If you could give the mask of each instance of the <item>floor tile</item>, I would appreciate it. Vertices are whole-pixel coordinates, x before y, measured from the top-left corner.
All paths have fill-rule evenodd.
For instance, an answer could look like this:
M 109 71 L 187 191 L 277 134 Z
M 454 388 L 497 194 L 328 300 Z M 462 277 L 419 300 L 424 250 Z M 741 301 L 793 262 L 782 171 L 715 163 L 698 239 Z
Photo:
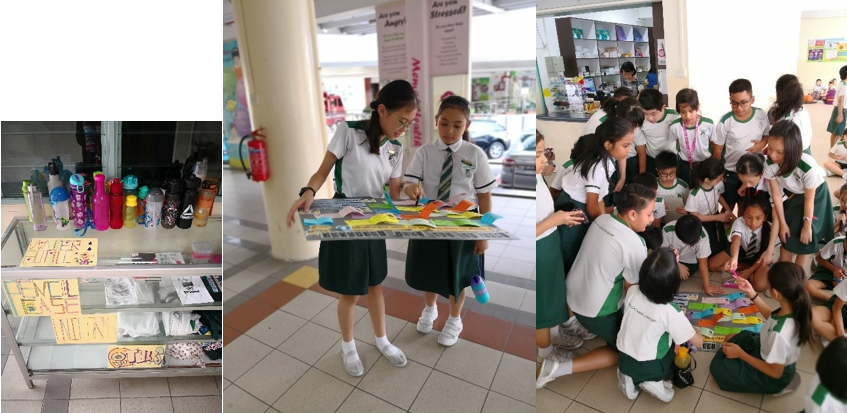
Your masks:
M 224 324 L 222 328 L 222 341 L 225 347 L 231 343 L 236 339 L 243 334 L 242 332 L 234 329 L 225 324 Z M 228 313 L 225 314 L 228 316 Z
M 416 328 L 416 324 L 411 323 L 407 323 L 402 330 L 394 340 L 393 344 L 402 350 L 409 359 L 430 367 L 434 367 L 446 347 L 442 346 L 437 343 L 439 332 L 435 331 L 425 334 L 418 332 Z
M 486 390 L 438 371 L 433 370 L 411 407 L 410 412 L 419 413 L 449 413 L 454 412 L 458 413 L 477 412 L 481 411 L 487 394 Z
M 353 391 L 336 412 L 337 413 L 359 413 L 363 412 L 374 413 L 401 413 L 405 411 L 374 396 L 364 392 L 358 389 L 354 389 Z
M 120 390 L 122 398 L 141 397 L 166 397 L 170 396 L 168 382 L 167 378 L 161 377 L 156 378 L 128 378 L 120 379 Z
M 577 395 L 583 390 L 588 382 L 594 376 L 595 371 L 584 372 L 562 376 L 546 384 L 545 388 L 549 390 L 573 400 L 576 399 Z
M 312 319 L 331 303 L 333 300 L 332 298 L 309 290 L 304 290 L 304 291 L 281 308 L 282 310 L 299 317 L 308 320 Z
M 373 326 L 370 314 L 366 314 L 355 326 L 354 331 L 354 337 L 358 340 L 365 342 L 372 345 L 375 345 L 374 333 Z M 403 328 L 407 322 L 392 316 L 386 314 L 385 318 L 386 330 L 386 337 L 392 342 Z
M 710 364 L 716 353 L 700 351 L 692 355 L 696 363 L 696 367 L 692 372 L 694 380 L 693 386 L 701 389 L 705 387 L 708 378 L 710 374 Z
M 491 349 L 475 343 L 460 339 L 455 345 L 445 350 L 435 367 L 438 370 L 463 380 L 470 382 L 486 389 L 490 387 L 503 354 L 497 350 Z
M 354 387 L 335 378 L 317 369 L 313 368 L 308 371 L 292 386 L 285 393 L 281 398 L 274 403 L 272 407 L 282 412 L 288 411 L 293 412 L 335 412 L 352 391 Z
M 572 402 L 572 400 L 560 395 L 545 388 L 536 390 L 536 411 L 539 413 L 563 413 L 569 407 Z
M 573 401 L 565 412 L 566 413 L 596 413 L 599 411 L 578 402 Z
M 500 351 L 504 350 L 512 329 L 512 323 L 489 316 L 470 311 L 463 317 L 463 331 L 460 333 L 460 337 L 469 341 Z
M 503 354 L 490 389 L 504 395 L 530 405 L 535 405 L 535 390 L 533 385 L 532 374 L 534 366 L 533 362 L 508 354 Z
M 223 260 L 231 264 L 236 265 L 240 264 L 250 258 L 256 255 L 257 253 L 251 250 L 242 248 L 236 248 L 231 251 L 223 255 Z
M 223 357 L 227 362 L 227 367 L 224 369 L 223 376 L 229 380 L 234 381 L 255 365 L 274 349 L 248 336 L 242 336 L 223 349 Z
M 46 380 L 33 380 L 33 389 L 28 388 L 14 357 L 9 357 L 7 363 L 8 369 L 4 370 L 2 374 L 2 398 L 8 400 L 43 400 L 46 386 Z
M 317 283 L 316 283 L 309 287 L 310 290 L 321 293 L 322 294 L 330 296 L 337 299 L 340 295 L 337 293 L 330 291 L 327 290 L 322 287 Z
M 46 399 L 42 401 L 41 409 L 41 413 L 67 413 L 69 405 L 69 399 Z
M 318 282 L 318 272 L 317 268 L 309 266 L 304 266 L 282 280 L 285 282 L 296 285 L 302 288 L 308 288 Z
M 401 368 L 395 367 L 384 357 L 380 357 L 374 367 L 369 370 L 357 387 L 379 398 L 404 409 L 408 409 L 412 404 L 433 369 L 412 361 L 407 361 L 407 365 Z
M 810 382 L 814 379 L 814 375 L 803 371 L 798 371 L 801 377 L 801 383 L 798 389 L 791 393 L 777 397 L 770 395 L 765 395 L 762 402 L 761 409 L 772 412 L 785 411 L 798 412 L 804 409 L 804 401 Z
M 289 302 L 304 291 L 302 288 L 292 284 L 279 281 L 261 293 L 254 297 L 254 299 L 263 303 L 267 304 L 276 309 L 280 308 Z
M 174 413 L 171 397 L 165 397 L 163 398 L 125 398 L 121 400 L 121 413 Z
M 682 389 L 674 388 L 674 397 L 670 403 L 663 402 L 644 391 L 641 392 L 629 413 L 689 413 L 693 412 L 702 392 L 702 389 L 692 386 Z M 620 392 L 616 387 L 613 391 Z
M 230 385 L 224 389 L 222 397 L 223 401 L 223 412 L 234 412 L 241 413 L 264 412 L 268 410 L 269 406 L 265 404 L 255 397 L 245 391 L 236 385 Z
M 221 392 L 222 393 L 224 389 L 226 389 L 231 383 L 230 381 L 224 378 L 220 378 L 222 379 L 218 382 L 219 388 Z
M 309 370 L 309 365 L 278 351 L 274 351 L 233 383 L 240 387 L 266 404 L 271 405 Z
M 119 380 L 111 379 L 72 379 L 70 399 L 87 398 L 120 398 L 120 385 Z M 4 394 L 6 390 L 4 383 Z
M 528 360 L 534 361 L 536 357 L 536 352 L 534 328 L 518 324 L 514 324 L 513 328 L 505 347 L 505 352 Z
M 698 402 L 694 412 L 699 413 L 729 412 L 738 413 L 755 413 L 759 411 L 758 409 L 718 395 L 711 393 L 708 391 L 703 391 Z
M 363 376 L 357 377 L 350 376 L 344 369 L 341 357 L 341 340 L 339 339 L 333 345 L 321 358 L 314 366 L 324 372 L 347 383 L 355 386 L 362 380 Z M 381 356 L 381 352 L 374 346 L 355 339 L 356 344 L 356 348 L 364 368 L 365 374 L 369 371 Z
M 216 378 L 211 376 L 199 376 L 193 377 L 188 376 L 184 377 L 171 377 L 167 378 L 171 396 L 175 397 L 182 396 L 202 396 L 211 395 L 216 396 L 220 394 Z
M 120 399 L 115 398 L 113 399 L 77 399 L 69 401 L 68 409 L 68 413 L 80 413 L 103 412 L 119 412 L 121 408 L 120 405 Z
M 8 400 L 4 399 L 0 404 L 0 408 L 8 411 L 12 411 L 18 413 L 41 413 L 42 407 L 42 403 L 40 400 L 36 401 L 30 401 Z
M 51 378 L 46 382 L 45 399 L 58 400 L 70 399 L 70 392 L 72 380 L 69 378 Z
M 414 295 L 401 291 L 392 291 L 391 294 L 386 295 L 384 299 L 385 303 L 386 314 L 404 320 L 409 320 L 414 317 L 419 316 L 425 305 L 423 297 Z
M 520 307 L 525 291 L 524 289 L 504 284 L 489 281 L 485 283 L 491 298 L 489 302 L 515 309 L 521 308 Z M 527 275 L 531 273 L 531 267 L 526 272 Z M 501 257 L 500 262 L 504 261 Z M 505 272 L 503 274 L 511 274 Z
M 617 391 L 617 386 L 616 367 L 608 367 L 597 371 L 588 382 L 576 398 L 575 401 L 579 402 L 595 409 L 606 412 L 615 412 L 628 411 L 635 402 L 630 400 L 619 391 Z
M 704 389 L 706 392 L 710 392 L 723 397 L 752 406 L 759 410 L 761 405 L 763 396 L 762 394 L 731 392 L 721 390 L 716 383 L 713 376 L 709 376 L 708 380 Z
M 339 333 L 313 323 L 309 323 L 305 325 L 283 343 L 277 347 L 281 351 L 306 363 L 312 365 L 322 357 L 339 338 Z
M 340 329 L 337 312 L 338 300 L 334 300 L 317 315 L 311 319 L 311 323 L 315 323 L 340 333 Z M 367 314 L 367 310 L 364 308 L 354 304 L 354 309 L 355 313 L 354 318 L 354 324 Z
M 221 410 L 222 400 L 220 396 L 201 396 L 197 397 L 173 397 L 172 401 L 174 409 L 174 413 L 202 413 L 217 412 L 219 408 Z M 240 411 L 247 412 L 243 409 L 240 409 Z
M 248 330 L 245 334 L 262 342 L 272 347 L 277 347 L 307 323 L 306 320 L 282 311 L 275 311 L 252 328 Z
M 261 302 L 251 300 L 229 312 L 224 320 L 224 324 L 232 328 L 242 332 L 246 332 L 278 309 Z
M 526 311 L 535 314 L 536 308 L 536 292 L 534 291 L 527 290 L 522 303 L 519 309 L 522 311 Z
M 812 374 L 816 374 L 816 364 L 819 356 L 822 350 L 822 343 L 818 341 L 804 344 L 801 348 L 801 353 L 796 365 L 796 370 Z
M 485 404 L 481 413 L 535 413 L 535 407 L 499 394 L 493 391 L 490 391 L 487 396 Z
M 511 248 L 505 248 L 500 255 L 501 258 L 504 258 L 524 262 L 535 264 L 535 250 L 525 248 L 513 247 Z
M 246 269 L 245 269 L 233 276 L 229 276 L 225 282 L 227 286 L 226 288 L 236 293 L 241 293 L 261 281 L 269 277 Z
M 277 259 L 272 256 L 266 258 L 259 261 L 251 262 L 249 266 L 247 264 L 243 264 L 240 266 L 246 267 L 250 271 L 266 276 L 270 276 L 270 275 L 278 270 L 281 266 L 285 264 L 283 261 Z

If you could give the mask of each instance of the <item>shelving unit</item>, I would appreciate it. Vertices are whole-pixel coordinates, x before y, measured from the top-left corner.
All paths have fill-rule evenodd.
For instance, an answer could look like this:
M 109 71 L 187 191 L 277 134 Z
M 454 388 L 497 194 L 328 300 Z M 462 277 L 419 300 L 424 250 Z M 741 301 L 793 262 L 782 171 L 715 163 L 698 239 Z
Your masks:
M 179 311 L 222 311 L 222 302 L 184 305 L 179 301 L 162 302 L 154 292 L 154 302 L 149 304 L 107 305 L 105 293 L 105 278 L 132 277 L 137 283 L 146 283 L 156 292 L 159 281 L 174 277 L 219 275 L 223 272 L 221 264 L 191 264 L 191 243 L 198 241 L 211 242 L 214 251 L 221 252 L 221 217 L 210 217 L 206 227 L 201 227 L 147 230 L 141 227 L 100 232 L 89 230 L 83 238 L 98 238 L 98 266 L 83 268 L 51 267 L 34 267 L 22 268 L 18 266 L 32 238 L 52 238 L 73 237 L 72 233 L 58 230 L 51 224 L 46 231 L 34 231 L 28 218 L 15 218 L 3 234 L 1 248 L 3 281 L 42 279 L 76 279 L 79 286 L 80 313 L 84 314 L 129 313 Z M 210 336 L 194 335 L 168 336 L 159 319 L 159 335 L 148 337 L 118 337 L 117 342 L 90 344 L 57 344 L 50 316 L 16 316 L 4 289 L 2 300 L 2 329 L 28 387 L 32 389 L 32 380 L 53 377 L 104 378 L 191 376 L 222 375 L 222 360 L 211 360 L 204 354 L 200 355 L 206 367 L 195 367 L 193 360 L 181 360 L 166 356 L 164 366 L 152 368 L 111 368 L 108 364 L 109 346 L 114 345 L 168 345 L 176 343 L 202 343 L 219 341 Z M 120 257 L 128 257 L 130 252 L 181 252 L 189 263 L 184 265 L 130 264 L 119 264 Z

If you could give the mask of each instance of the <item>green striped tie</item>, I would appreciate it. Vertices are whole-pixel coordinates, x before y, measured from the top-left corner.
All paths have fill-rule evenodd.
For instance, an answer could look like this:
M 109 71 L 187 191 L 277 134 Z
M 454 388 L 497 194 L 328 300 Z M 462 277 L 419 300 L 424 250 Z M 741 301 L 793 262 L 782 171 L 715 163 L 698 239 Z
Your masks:
M 445 162 L 443 163 L 442 170 L 440 178 L 440 183 L 438 191 L 438 199 L 447 202 L 450 196 L 450 191 L 452 172 L 452 151 L 449 147 L 445 150 L 447 151 L 447 156 Z
M 756 242 L 757 238 L 755 233 L 752 233 L 751 237 L 745 252 L 746 252 L 746 258 L 752 258 L 755 254 Z

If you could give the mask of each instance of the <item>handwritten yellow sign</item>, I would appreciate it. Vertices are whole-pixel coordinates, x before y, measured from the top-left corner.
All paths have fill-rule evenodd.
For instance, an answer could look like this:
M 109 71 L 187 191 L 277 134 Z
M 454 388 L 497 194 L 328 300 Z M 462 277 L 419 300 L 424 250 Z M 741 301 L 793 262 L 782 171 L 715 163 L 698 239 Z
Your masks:
M 97 238 L 33 238 L 24 254 L 20 267 L 53 267 L 57 266 L 64 267 L 97 266 Z
M 108 359 L 109 367 L 117 369 L 122 368 L 149 368 L 164 367 L 166 358 L 165 351 L 165 345 L 133 345 L 129 346 L 109 346 Z
M 117 342 L 117 314 L 95 314 L 91 315 L 67 315 L 51 316 L 51 320 L 55 335 L 57 344 L 98 343 L 113 343 Z
M 3 289 L 11 305 L 12 311 L 15 316 L 45 316 L 69 314 L 80 314 L 80 299 L 77 279 L 48 279 L 46 280 L 25 280 L 3 281 Z

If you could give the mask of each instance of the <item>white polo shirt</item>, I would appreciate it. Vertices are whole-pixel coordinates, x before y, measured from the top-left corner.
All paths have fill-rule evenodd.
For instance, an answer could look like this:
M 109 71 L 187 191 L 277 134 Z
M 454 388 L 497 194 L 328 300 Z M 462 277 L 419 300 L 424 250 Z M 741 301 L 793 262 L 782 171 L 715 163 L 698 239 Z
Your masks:
M 800 130 L 803 147 L 804 150 L 810 147 L 813 134 L 812 124 L 809 113 L 805 110 L 804 106 L 790 114 L 786 115 L 785 119 L 790 119 L 797 125 Z
M 476 193 L 490 193 L 496 186 L 496 181 L 489 168 L 487 156 L 479 147 L 469 142 L 460 140 L 450 145 L 452 156 L 452 169 L 450 195 L 454 196 L 462 193 L 466 194 L 465 199 L 477 202 Z M 404 181 L 416 184 L 423 180 L 423 192 L 425 197 L 431 199 L 437 199 L 442 167 L 447 157 L 447 145 L 439 139 L 439 140 L 425 144 L 417 150 L 404 175 Z
M 847 403 L 841 401 L 836 398 L 821 384 L 819 375 L 815 373 L 815 376 L 810 383 L 807 393 L 804 400 L 805 413 L 847 413 Z
M 675 143 L 675 139 L 669 136 L 669 128 L 671 123 L 680 117 L 678 113 L 672 109 L 666 108 L 662 118 L 654 124 L 645 120 L 640 130 L 644 137 L 646 144 L 646 152 L 648 156 L 655 158 L 661 152 L 667 150 L 667 151 L 676 152 Z
M 694 336 L 695 332 L 690 322 L 685 315 L 675 303 L 657 304 L 649 300 L 640 290 L 639 285 L 634 285 L 627 291 L 624 307 L 624 314 L 616 345 L 618 350 L 639 361 L 649 361 L 663 358 L 672 347 L 672 342 L 683 343 L 689 340 Z
M 399 141 L 384 138 L 381 144 L 379 155 L 369 153 L 369 148 L 364 128 L 368 127 L 366 122 L 348 122 L 339 124 L 328 146 L 328 151 L 334 154 L 337 159 L 335 166 L 335 191 L 347 197 L 365 197 L 382 198 L 384 193 L 383 186 L 392 178 L 399 178 L 402 174 L 403 149 Z
M 829 241 L 820 251 L 821 257 L 837 267 L 847 269 L 847 257 L 845 253 L 845 236 L 840 236 Z
M 712 215 L 717 214 L 720 206 L 719 201 L 721 196 L 724 192 L 725 187 L 723 182 L 720 182 L 710 190 L 706 190 L 701 187 L 698 187 L 692 190 L 689 195 L 685 207 L 686 211 L 690 212 L 694 212 L 705 215 Z
M 561 167 L 557 168 L 554 174 L 550 180 L 550 187 L 560 191 L 562 190 L 562 182 L 566 174 L 570 172 L 573 168 L 573 160 L 568 160 L 563 163 Z
M 560 186 L 561 189 L 569 194 L 572 199 L 584 203 L 586 202 L 586 193 L 595 193 L 599 195 L 599 199 L 603 199 L 609 192 L 609 179 L 615 171 L 615 162 L 612 158 L 608 158 L 605 167 L 599 162 L 593 165 L 589 171 L 587 179 L 583 177 L 578 168 L 572 167 L 563 177 Z
M 581 136 L 595 133 L 596 129 L 607 117 L 607 113 L 602 109 L 598 109 L 589 119 L 585 125 Z
M 749 228 L 742 213 L 733 223 L 730 234 L 728 238 L 731 242 L 733 237 L 737 236 L 740 237 L 740 252 L 742 248 L 747 255 L 758 253 L 762 247 L 762 234 L 764 225 L 769 225 L 765 222 L 762 227 L 761 227 L 754 231 Z M 751 239 L 755 233 L 756 239 L 752 251 L 748 249 L 751 243 Z M 743 256 L 739 258 L 744 258 Z
M 536 188 L 536 222 L 537 224 L 554 214 L 554 202 L 547 187 L 542 178 L 541 175 L 536 175 L 536 179 L 537 183 Z M 536 241 L 542 239 L 557 230 L 555 226 L 536 237 Z
M 781 176 L 777 176 L 780 166 L 774 163 L 768 158 L 766 161 L 763 175 L 765 179 L 776 179 L 781 189 L 789 191 L 796 194 L 800 194 L 804 193 L 805 189 L 815 189 L 823 183 L 825 174 L 823 169 L 817 163 L 814 158 L 810 155 L 803 153 L 797 168 L 790 172 Z
M 618 217 L 610 214 L 602 214 L 590 226 L 567 279 L 567 303 L 574 312 L 587 317 L 605 316 L 616 312 L 623 305 L 624 280 L 632 284 L 638 283 L 639 270 L 648 253 L 643 239 Z
M 763 360 L 771 364 L 780 364 L 787 365 L 794 364 L 799 359 L 801 350 L 799 344 L 799 340 L 797 324 L 791 314 L 784 316 L 777 316 L 778 311 L 776 308 L 769 317 L 765 321 L 760 334 L 761 354 Z
M 841 157 L 847 156 L 847 144 L 845 144 L 844 140 L 840 140 L 830 149 L 829 153 L 830 153 L 840 158 Z M 847 163 L 847 160 L 833 159 L 835 161 L 839 163 L 843 164 Z
M 661 197 L 668 210 L 667 214 L 662 221 L 667 222 L 678 219 L 681 215 L 676 212 L 677 208 L 684 206 L 689 194 L 688 185 L 682 180 L 676 177 L 676 181 L 672 187 L 664 188 L 657 178 L 658 186 L 657 193 L 657 197 Z
M 693 161 L 698 162 L 702 161 L 712 156 L 709 146 L 709 142 L 715 140 L 715 127 L 714 123 L 710 118 L 704 117 L 700 117 L 700 122 L 697 128 L 693 127 L 687 128 L 689 147 L 694 147 L 693 154 Z M 669 134 L 671 138 L 677 142 L 676 150 L 680 158 L 684 161 L 688 161 L 688 155 L 685 146 L 685 135 L 683 131 L 682 119 L 680 118 L 671 122 L 669 129 Z M 695 138 L 695 129 L 697 129 L 698 134 Z
M 711 251 L 708 237 L 705 230 L 701 230 L 700 237 L 698 243 L 692 246 L 685 243 L 679 239 L 676 233 L 676 225 L 677 221 L 673 221 L 666 224 L 663 228 L 663 247 L 677 250 L 679 257 L 679 262 L 687 264 L 698 264 L 698 259 L 705 258 L 709 258 Z
M 725 114 L 716 126 L 715 140 L 713 141 L 718 145 L 725 145 L 725 168 L 732 172 L 736 172 L 736 165 L 741 156 L 748 152 L 746 151 L 753 146 L 753 141 L 760 141 L 768 134 L 770 127 L 766 112 L 759 108 L 753 107 L 753 112 L 750 118 L 744 121 L 737 119 L 732 111 Z
M 666 216 L 667 213 L 665 204 L 663 198 L 657 196 L 655 203 L 654 214 L 654 219 L 660 219 Z

